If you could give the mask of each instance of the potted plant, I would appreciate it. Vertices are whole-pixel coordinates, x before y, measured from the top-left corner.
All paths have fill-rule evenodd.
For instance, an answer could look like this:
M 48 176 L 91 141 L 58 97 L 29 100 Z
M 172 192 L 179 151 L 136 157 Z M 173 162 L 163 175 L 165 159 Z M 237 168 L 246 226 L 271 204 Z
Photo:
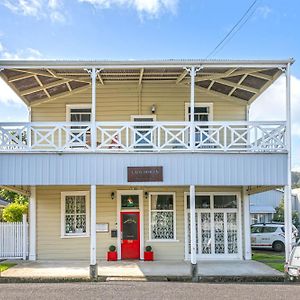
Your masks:
M 152 249 L 152 247 L 148 245 L 148 246 L 145 247 L 144 256 L 144 261 L 153 261 L 154 259 L 154 255 Z
M 110 245 L 109 247 L 109 251 L 107 253 L 107 260 L 110 261 L 117 261 L 117 256 L 116 247 L 114 245 Z

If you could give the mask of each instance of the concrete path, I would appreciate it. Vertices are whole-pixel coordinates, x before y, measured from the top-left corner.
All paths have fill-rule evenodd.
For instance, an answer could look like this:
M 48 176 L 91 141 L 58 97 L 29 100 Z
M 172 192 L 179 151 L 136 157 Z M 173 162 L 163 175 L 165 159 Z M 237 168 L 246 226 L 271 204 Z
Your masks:
M 198 275 L 201 276 L 280 276 L 284 274 L 264 264 L 256 261 L 250 260 L 252 261 L 202 261 L 198 263 Z
M 98 261 L 98 272 L 99 276 L 110 277 L 136 277 L 159 276 L 167 276 L 186 277 L 190 276 L 190 266 L 189 262 L 181 261 L 156 261 L 152 262 L 136 261 L 120 261 L 116 262 Z M 18 278 L 89 278 L 89 261 L 39 261 L 33 262 L 25 261 L 19 261 L 17 265 L 1 273 L 3 277 Z M 198 263 L 198 276 L 281 276 L 281 273 L 269 267 L 262 263 L 254 261 L 202 261 Z

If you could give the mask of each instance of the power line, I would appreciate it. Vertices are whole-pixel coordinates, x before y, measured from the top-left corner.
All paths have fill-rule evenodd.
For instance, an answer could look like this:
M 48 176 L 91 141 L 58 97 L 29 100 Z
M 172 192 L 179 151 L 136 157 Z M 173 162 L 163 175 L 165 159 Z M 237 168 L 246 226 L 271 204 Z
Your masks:
M 252 8 L 256 5 L 259 0 L 256 0 L 252 2 L 252 3 L 246 11 L 238 21 L 226 35 L 217 45 L 206 57 L 206 59 L 215 54 L 224 48 L 224 47 L 233 37 L 247 22 L 252 16 L 256 10 L 255 8 L 251 13 Z M 228 41 L 226 40 L 229 38 L 230 38 Z M 236 31 L 234 30 L 237 29 Z

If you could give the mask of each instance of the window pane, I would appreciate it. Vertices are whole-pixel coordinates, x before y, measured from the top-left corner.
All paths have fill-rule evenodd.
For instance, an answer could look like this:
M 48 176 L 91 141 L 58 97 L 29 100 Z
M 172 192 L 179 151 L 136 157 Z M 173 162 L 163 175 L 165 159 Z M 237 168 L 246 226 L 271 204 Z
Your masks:
M 173 212 L 152 212 L 151 215 L 151 226 L 152 224 L 151 233 L 151 238 L 154 239 L 174 239 L 174 219 Z
M 209 110 L 208 111 L 208 107 L 199 107 L 195 106 L 195 110 L 194 108 L 195 113 L 204 113 L 208 114 Z
M 237 208 L 237 200 L 235 195 L 217 195 L 219 196 L 214 196 L 214 208 Z
M 272 233 L 276 231 L 277 229 L 277 227 L 272 227 L 266 226 L 268 227 L 264 227 L 263 233 Z
M 86 215 L 77 215 L 76 218 L 76 233 L 86 233 Z
M 75 213 L 75 196 L 66 196 L 65 201 L 65 213 L 67 214 L 71 214 Z
M 196 194 L 195 199 L 195 207 L 198 208 L 210 208 L 210 196 L 208 195 L 204 195 L 198 196 Z M 187 199 L 187 207 L 189 210 L 190 206 L 190 197 L 188 194 Z
M 77 196 L 76 199 L 76 213 L 84 213 L 86 212 L 85 197 L 86 196 Z
M 67 234 L 70 233 L 75 233 L 75 219 L 74 215 L 66 215 L 65 218 L 65 231 Z
M 151 195 L 151 209 L 154 210 L 173 210 L 173 195 Z
M 122 208 L 138 208 L 139 206 L 139 196 L 137 195 L 122 195 L 121 198 L 121 204 Z
M 263 227 L 259 226 L 254 226 L 252 227 L 251 228 L 251 233 L 255 234 L 258 233 L 262 233 L 263 229 Z

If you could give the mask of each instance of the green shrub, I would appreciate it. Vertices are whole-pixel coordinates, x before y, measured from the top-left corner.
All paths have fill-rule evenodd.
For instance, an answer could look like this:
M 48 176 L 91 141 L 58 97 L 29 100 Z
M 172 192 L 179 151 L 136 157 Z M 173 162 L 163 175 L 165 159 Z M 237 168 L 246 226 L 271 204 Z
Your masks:
M 110 245 L 109 248 L 110 253 L 111 252 L 115 252 L 116 251 L 116 247 L 114 245 Z
M 22 204 L 18 203 L 11 203 L 3 209 L 3 211 L 2 216 L 4 221 L 9 222 L 21 222 L 22 220 L 22 215 L 27 213 L 28 209 L 28 204 L 26 203 Z
M 151 252 L 152 250 L 152 248 L 149 244 L 148 247 L 147 245 L 145 249 L 146 251 L 147 252 Z

